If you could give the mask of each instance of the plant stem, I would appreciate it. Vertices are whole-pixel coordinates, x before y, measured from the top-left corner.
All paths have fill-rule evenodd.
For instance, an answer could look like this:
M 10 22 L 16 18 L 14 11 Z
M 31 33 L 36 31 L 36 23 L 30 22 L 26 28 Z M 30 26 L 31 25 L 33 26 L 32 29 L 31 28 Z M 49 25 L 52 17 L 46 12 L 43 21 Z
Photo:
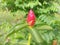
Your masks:
M 28 45 L 30 45 L 31 39 L 31 34 L 29 33 L 28 41 Z
M 31 27 L 29 27 L 31 34 L 35 41 L 35 42 L 40 43 L 42 42 L 42 38 L 40 37 L 38 32 L 34 29 Z

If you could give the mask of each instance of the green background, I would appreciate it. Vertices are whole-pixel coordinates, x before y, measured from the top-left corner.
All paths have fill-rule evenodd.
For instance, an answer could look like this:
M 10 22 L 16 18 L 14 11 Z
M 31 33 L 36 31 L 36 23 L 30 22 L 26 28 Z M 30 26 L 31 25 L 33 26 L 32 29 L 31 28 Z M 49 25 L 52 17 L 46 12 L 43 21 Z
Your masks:
M 28 45 L 30 41 L 30 45 L 52 45 L 53 41 L 53 40 L 57 40 L 58 41 L 57 44 L 60 45 L 60 0 L 0 0 L 0 45 Z M 26 22 L 26 18 L 30 9 L 32 9 L 34 12 L 36 16 L 36 22 L 33 28 L 31 30 L 29 27 L 27 23 Z M 30 33 L 31 34 L 31 38 L 29 41 Z

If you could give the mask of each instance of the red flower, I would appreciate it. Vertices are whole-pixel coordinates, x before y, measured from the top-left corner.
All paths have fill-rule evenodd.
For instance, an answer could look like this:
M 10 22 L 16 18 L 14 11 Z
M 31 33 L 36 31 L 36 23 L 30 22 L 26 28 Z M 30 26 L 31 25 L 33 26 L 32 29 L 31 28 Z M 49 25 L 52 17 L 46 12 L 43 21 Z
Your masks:
M 35 16 L 34 12 L 32 11 L 34 10 L 30 10 L 28 13 L 27 20 L 28 25 L 30 26 L 34 26 L 36 17 Z

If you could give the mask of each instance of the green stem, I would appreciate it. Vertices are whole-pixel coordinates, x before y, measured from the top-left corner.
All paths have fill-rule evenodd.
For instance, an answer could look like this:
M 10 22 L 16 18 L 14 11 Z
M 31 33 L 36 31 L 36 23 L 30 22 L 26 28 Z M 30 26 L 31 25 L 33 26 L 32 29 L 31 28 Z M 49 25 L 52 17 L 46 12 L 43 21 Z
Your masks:
M 29 27 L 31 33 L 33 38 L 34 38 L 35 42 L 40 43 L 42 42 L 42 39 L 37 31 L 31 27 Z
M 31 34 L 29 33 L 28 41 L 28 45 L 30 45 L 31 41 Z

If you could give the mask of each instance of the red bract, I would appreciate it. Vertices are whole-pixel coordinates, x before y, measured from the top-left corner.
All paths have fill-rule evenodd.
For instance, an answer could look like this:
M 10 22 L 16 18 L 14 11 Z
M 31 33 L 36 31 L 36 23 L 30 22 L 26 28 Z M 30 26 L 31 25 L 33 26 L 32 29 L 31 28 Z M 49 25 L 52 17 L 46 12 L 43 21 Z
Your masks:
M 35 22 L 35 18 L 36 18 L 34 13 L 33 10 L 31 10 L 28 12 L 27 21 L 28 25 L 30 26 L 34 26 Z

